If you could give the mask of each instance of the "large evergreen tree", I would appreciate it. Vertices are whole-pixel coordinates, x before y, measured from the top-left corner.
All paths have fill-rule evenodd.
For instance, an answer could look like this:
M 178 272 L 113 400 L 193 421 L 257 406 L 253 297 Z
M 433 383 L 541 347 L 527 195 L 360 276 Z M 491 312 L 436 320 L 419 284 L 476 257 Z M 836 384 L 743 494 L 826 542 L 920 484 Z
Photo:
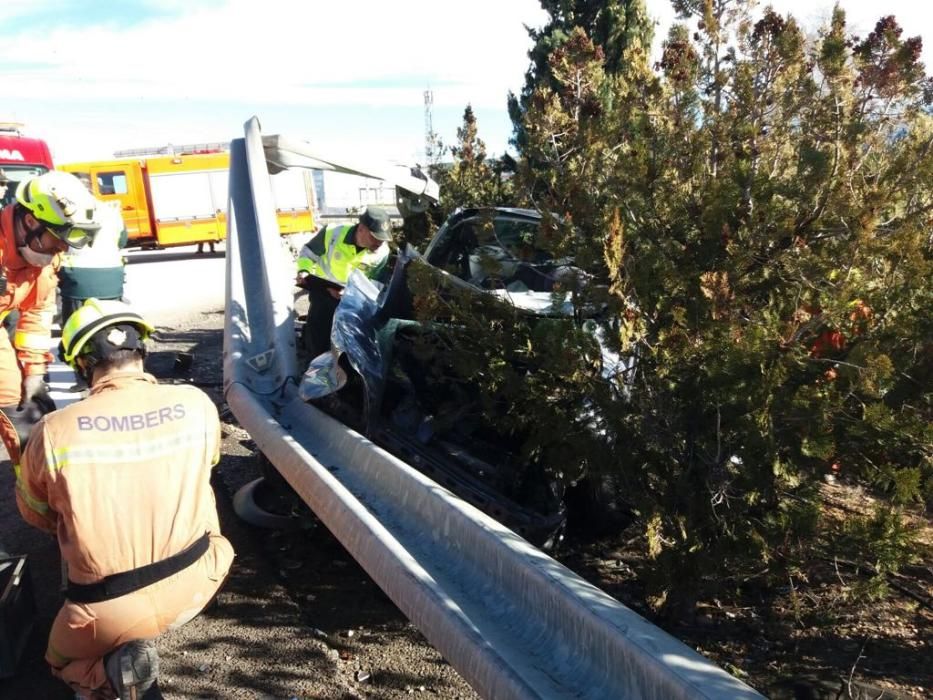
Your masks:
M 529 54 L 531 64 L 525 76 L 525 84 L 519 96 L 509 95 L 508 107 L 515 129 L 513 143 L 522 149 L 527 145 L 524 116 L 535 91 L 539 86 L 546 85 L 553 88 L 559 86 L 561 80 L 552 75 L 551 55 L 566 43 L 576 28 L 582 29 L 602 51 L 602 70 L 611 75 L 621 71 L 632 61 L 632 53 L 649 51 L 653 35 L 653 27 L 645 9 L 644 0 L 541 0 L 541 5 L 549 13 L 549 21 L 542 29 L 528 29 L 534 45 Z
M 634 361 L 612 388 L 593 382 L 591 346 L 583 335 L 549 339 L 542 327 L 522 337 L 529 356 L 563 347 L 549 382 L 526 387 L 538 396 L 515 397 L 529 423 L 555 426 L 555 417 L 566 420 L 565 449 L 622 486 L 645 527 L 656 601 L 677 615 L 724 576 L 740 580 L 763 570 L 777 571 L 817 552 L 835 555 L 842 546 L 883 573 L 906 562 L 912 553 L 899 513 L 933 496 L 933 444 L 931 394 L 933 273 L 930 232 L 933 222 L 933 120 L 929 114 L 933 89 L 919 60 L 920 39 L 906 38 L 892 17 L 883 18 L 864 40 L 847 34 L 844 14 L 838 7 L 816 43 L 809 43 L 794 20 L 769 11 L 750 19 L 743 0 L 711 0 L 701 3 L 677 2 L 678 11 L 699 21 L 695 38 L 680 24 L 668 35 L 657 75 L 648 70 L 644 51 L 594 40 L 593 3 L 543 2 L 553 21 L 541 33 L 523 97 L 512 104 L 522 159 L 521 182 L 547 216 L 544 233 L 555 252 L 568 252 L 602 284 L 577 290 L 579 310 L 602 304 L 599 337 Z M 874 490 L 883 504 L 874 518 L 834 538 L 821 529 L 819 488 L 825 474 L 836 474 Z M 568 406 L 587 407 L 588 427 L 572 416 Z

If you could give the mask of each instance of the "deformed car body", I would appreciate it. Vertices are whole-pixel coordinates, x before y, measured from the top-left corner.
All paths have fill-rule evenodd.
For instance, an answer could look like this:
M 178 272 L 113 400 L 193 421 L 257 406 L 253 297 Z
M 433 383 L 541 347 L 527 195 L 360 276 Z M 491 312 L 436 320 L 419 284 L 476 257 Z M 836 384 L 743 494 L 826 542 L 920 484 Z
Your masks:
M 389 280 L 382 287 L 354 273 L 334 316 L 331 353 L 313 359 L 299 389 L 304 396 L 536 544 L 549 547 L 561 538 L 566 521 L 565 482 L 544 466 L 520 455 L 516 433 L 501 429 L 501 414 L 510 410 L 506 395 L 492 402 L 480 385 L 451 367 L 448 349 L 462 344 L 463 334 L 470 332 L 443 302 L 435 305 L 435 313 L 425 313 L 425 296 L 457 296 L 475 302 L 477 313 L 505 314 L 519 324 L 545 318 L 573 324 L 570 295 L 561 290 L 581 275 L 568 259 L 556 259 L 534 245 L 543 217 L 538 212 L 516 208 L 458 209 L 438 230 L 422 256 L 410 248 L 399 255 Z M 603 353 L 605 366 L 619 365 L 619 357 Z M 533 372 L 535 367 L 522 367 L 521 372 Z

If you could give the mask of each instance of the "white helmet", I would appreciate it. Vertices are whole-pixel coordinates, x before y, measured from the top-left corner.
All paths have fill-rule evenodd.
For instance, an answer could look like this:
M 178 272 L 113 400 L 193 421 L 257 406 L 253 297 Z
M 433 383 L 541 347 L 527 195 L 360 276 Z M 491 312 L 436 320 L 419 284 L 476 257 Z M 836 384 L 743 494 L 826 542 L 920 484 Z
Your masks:
M 22 181 L 16 190 L 16 201 L 31 212 L 36 219 L 44 224 L 50 233 L 74 248 L 81 248 L 90 243 L 101 226 L 98 216 L 97 201 L 77 177 L 70 173 L 59 171 L 51 171 L 41 175 Z

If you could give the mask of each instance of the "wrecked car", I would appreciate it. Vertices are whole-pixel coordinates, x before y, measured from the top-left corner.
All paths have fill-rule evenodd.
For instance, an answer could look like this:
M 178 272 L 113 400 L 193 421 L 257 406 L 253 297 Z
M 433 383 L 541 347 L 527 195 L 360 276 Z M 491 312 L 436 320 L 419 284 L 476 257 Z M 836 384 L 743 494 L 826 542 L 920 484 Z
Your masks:
M 522 353 L 497 355 L 489 344 L 502 345 L 547 323 L 549 332 L 558 336 L 580 326 L 569 291 L 587 280 L 569 259 L 557 259 L 536 245 L 542 215 L 529 209 L 464 209 L 454 213 L 435 234 L 422 256 L 410 248 L 401 253 L 383 286 L 354 273 L 335 312 L 331 352 L 313 359 L 300 386 L 300 394 L 534 543 L 548 548 L 561 538 L 567 520 L 566 491 L 584 476 L 550 454 L 527 454 L 522 448 L 530 430 L 515 413 L 514 392 L 496 384 L 491 367 L 502 368 L 512 381 L 529 382 L 545 369 L 536 360 L 523 357 Z M 618 372 L 620 359 L 605 350 L 593 336 L 594 373 Z M 595 434 L 599 428 L 584 407 L 574 406 L 566 409 L 579 416 Z

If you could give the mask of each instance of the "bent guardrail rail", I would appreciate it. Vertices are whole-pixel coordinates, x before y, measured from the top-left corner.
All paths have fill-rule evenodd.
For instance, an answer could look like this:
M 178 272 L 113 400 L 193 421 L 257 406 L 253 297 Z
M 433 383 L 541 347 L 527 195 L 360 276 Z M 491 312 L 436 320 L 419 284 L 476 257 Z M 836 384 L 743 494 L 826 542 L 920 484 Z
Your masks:
M 297 398 L 295 348 L 289 269 L 279 241 L 258 121 L 254 118 L 245 125 L 246 136 L 232 142 L 224 365 L 226 400 L 239 421 L 294 489 L 382 589 L 480 695 L 487 698 L 650 698 L 759 698 L 757 692 L 603 592 L 589 584 L 509 530 L 355 432 Z

